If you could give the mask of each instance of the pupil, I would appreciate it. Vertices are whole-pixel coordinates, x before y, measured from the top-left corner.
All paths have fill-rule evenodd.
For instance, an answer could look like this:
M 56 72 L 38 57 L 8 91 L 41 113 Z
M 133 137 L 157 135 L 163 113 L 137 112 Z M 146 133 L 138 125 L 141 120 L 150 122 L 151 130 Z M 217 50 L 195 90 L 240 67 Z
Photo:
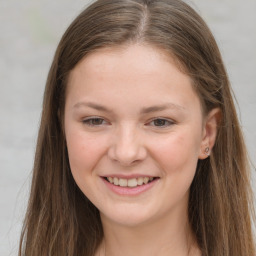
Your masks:
M 165 120 L 161 119 L 158 119 L 154 121 L 155 125 L 157 126 L 161 126 L 165 125 Z
M 92 120 L 92 124 L 94 125 L 98 125 L 102 124 L 102 120 L 98 118 L 96 118 Z

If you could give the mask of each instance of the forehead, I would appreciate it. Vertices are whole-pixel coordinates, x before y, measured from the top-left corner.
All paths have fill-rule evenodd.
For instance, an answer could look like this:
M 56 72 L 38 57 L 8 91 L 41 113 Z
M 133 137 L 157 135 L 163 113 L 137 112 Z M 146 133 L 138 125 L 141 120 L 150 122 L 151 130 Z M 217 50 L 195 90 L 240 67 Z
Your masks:
M 111 100 L 118 99 L 118 97 L 135 98 L 144 101 L 145 99 L 150 100 L 155 104 L 153 101 L 167 101 L 176 98 L 175 100 L 178 101 L 186 106 L 188 99 L 197 97 L 193 89 L 191 79 L 180 68 L 177 64 L 177 61 L 165 52 L 155 47 L 144 45 L 132 45 L 110 48 L 104 48 L 90 54 L 80 61 L 71 72 L 69 77 L 67 94 L 72 91 L 73 96 L 81 97 L 81 95 L 88 97 L 92 96 L 99 100 L 106 100 L 112 96 Z
M 103 48 L 99 49 L 88 54 L 72 69 L 68 78 L 68 84 L 73 83 L 75 76 L 80 76 L 83 74 L 87 76 L 93 75 L 97 75 L 98 78 L 109 75 L 117 75 L 116 71 L 123 71 L 132 77 L 139 74 L 144 75 L 163 74 L 168 70 L 167 72 L 170 73 L 169 65 L 175 66 L 175 71 L 172 75 L 174 80 L 174 73 L 181 73 L 188 78 L 184 71 L 185 70 L 176 58 L 170 53 L 164 50 L 154 46 L 146 44 L 126 44 L 118 46 Z

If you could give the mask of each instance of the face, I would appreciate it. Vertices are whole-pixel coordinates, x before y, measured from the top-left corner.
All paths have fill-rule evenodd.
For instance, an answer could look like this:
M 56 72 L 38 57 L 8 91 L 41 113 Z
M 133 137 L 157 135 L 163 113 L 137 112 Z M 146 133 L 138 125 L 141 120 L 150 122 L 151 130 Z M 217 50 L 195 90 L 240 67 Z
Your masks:
M 206 123 L 201 110 L 200 101 L 192 87 L 190 78 L 179 70 L 172 59 L 156 48 L 140 45 L 132 45 L 128 47 L 103 49 L 87 56 L 73 69 L 69 77 L 66 100 L 64 120 L 65 131 L 70 165 L 73 177 L 81 190 L 100 211 L 102 219 L 124 225 L 136 225 L 158 220 L 163 217 L 170 218 L 174 216 L 185 216 L 187 208 L 189 189 L 196 170 L 198 158 L 203 158 L 202 151 L 207 136 Z

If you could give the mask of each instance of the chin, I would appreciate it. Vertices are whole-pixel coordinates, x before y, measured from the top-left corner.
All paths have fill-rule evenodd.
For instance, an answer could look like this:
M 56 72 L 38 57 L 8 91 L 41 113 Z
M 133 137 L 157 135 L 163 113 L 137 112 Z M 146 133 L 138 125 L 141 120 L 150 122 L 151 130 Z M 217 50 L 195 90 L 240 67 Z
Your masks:
M 129 227 L 137 227 L 144 224 L 148 223 L 153 217 L 154 216 L 149 216 L 149 211 L 148 210 L 144 212 L 139 210 L 129 209 L 125 208 L 123 209 L 118 210 L 114 210 L 112 209 L 109 213 L 103 214 L 105 213 L 100 212 L 102 222 L 107 221 L 105 222 L 113 223 L 117 225 Z

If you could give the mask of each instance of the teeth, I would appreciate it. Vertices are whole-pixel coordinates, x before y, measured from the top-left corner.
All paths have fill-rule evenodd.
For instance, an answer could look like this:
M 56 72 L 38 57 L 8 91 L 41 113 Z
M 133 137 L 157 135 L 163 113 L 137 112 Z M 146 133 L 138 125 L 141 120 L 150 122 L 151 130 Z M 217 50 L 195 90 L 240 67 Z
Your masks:
M 123 187 L 135 187 L 139 185 L 147 184 L 155 178 L 151 177 L 143 177 L 128 179 L 113 177 L 107 177 L 107 180 L 112 184 Z
M 143 183 L 143 177 L 139 177 L 137 180 L 137 184 L 140 185 L 144 184 Z
M 118 178 L 114 177 L 113 182 L 115 185 L 119 185 L 119 181 Z
M 119 185 L 123 187 L 126 187 L 128 182 L 127 179 L 119 179 Z
M 136 187 L 138 185 L 137 180 L 136 178 L 132 179 L 129 179 L 128 182 L 128 187 Z
M 113 183 L 113 178 L 111 177 L 109 177 L 107 178 L 110 183 Z
M 144 184 L 147 184 L 149 181 L 149 177 L 144 177 L 143 180 Z

